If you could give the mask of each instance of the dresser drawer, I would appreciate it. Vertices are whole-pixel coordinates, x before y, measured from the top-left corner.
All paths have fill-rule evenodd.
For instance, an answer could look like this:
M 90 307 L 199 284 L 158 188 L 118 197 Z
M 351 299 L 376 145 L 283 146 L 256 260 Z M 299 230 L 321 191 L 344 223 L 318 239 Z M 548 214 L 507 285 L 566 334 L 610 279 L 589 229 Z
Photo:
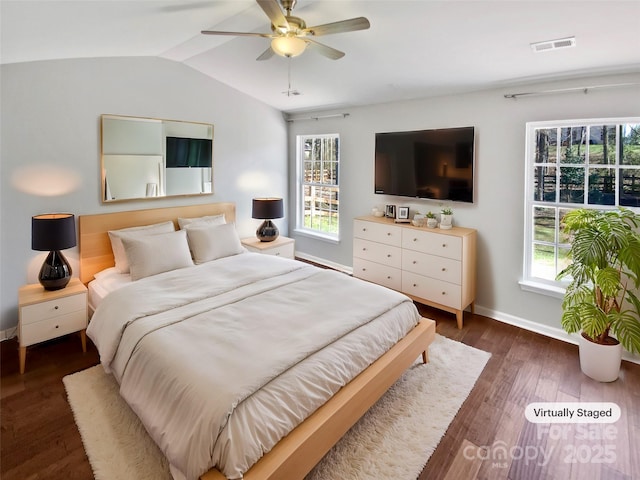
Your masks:
M 24 347 L 41 342 L 84 329 L 86 328 L 87 320 L 86 310 L 73 312 L 47 319 L 38 322 L 21 325 L 19 339 L 20 346 Z
M 462 282 L 462 265 L 460 261 L 448 258 L 432 255 L 411 250 L 403 250 L 402 255 L 402 270 L 408 271 L 451 283 L 460 285 Z
M 402 234 L 402 246 L 403 248 L 457 260 L 462 260 L 462 238 L 450 235 L 434 233 L 434 232 L 419 231 L 414 229 L 406 229 Z
M 402 271 L 402 291 L 412 296 L 419 297 L 456 309 L 461 309 L 461 286 L 447 282 L 419 275 L 412 272 Z
M 24 325 L 68 314 L 74 312 L 81 312 L 86 318 L 86 294 L 82 294 L 72 295 L 56 299 L 28 305 L 22 306 L 20 313 L 22 325 Z
M 354 245 L 353 256 L 385 265 L 397 268 L 401 268 L 401 262 L 402 252 L 401 248 L 358 238 L 354 238 Z
M 392 267 L 359 258 L 354 258 L 353 263 L 353 276 L 399 291 L 401 288 L 401 270 L 397 268 Z
M 358 220 L 354 220 L 354 237 L 382 243 L 389 245 L 400 247 L 402 240 L 402 231 L 401 227 L 380 223 Z

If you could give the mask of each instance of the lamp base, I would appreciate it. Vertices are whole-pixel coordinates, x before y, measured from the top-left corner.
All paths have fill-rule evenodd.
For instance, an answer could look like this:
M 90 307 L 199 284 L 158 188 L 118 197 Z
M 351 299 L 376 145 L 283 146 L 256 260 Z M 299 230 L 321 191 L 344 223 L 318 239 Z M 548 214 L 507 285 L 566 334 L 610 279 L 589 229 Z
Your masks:
M 39 274 L 38 279 L 42 286 L 47 290 L 57 290 L 65 288 L 69 282 L 71 277 L 72 271 L 71 267 L 69 263 L 60 251 L 51 251 L 42 266 Z
M 270 242 L 276 240 L 279 235 L 278 229 L 274 223 L 270 220 L 265 220 L 256 231 L 256 235 L 258 239 L 262 242 Z

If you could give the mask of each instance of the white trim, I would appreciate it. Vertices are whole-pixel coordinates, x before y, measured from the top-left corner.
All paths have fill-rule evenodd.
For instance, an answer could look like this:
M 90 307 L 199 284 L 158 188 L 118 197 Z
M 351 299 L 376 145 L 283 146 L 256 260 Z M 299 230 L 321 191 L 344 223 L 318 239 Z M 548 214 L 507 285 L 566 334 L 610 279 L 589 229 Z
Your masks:
M 307 229 L 295 228 L 294 231 L 295 234 L 324 241 L 335 244 L 340 244 L 340 238 L 336 236 L 327 234 L 311 229 Z
M 302 252 L 296 251 L 295 253 L 295 257 L 315 263 L 321 265 L 329 267 L 347 274 L 352 275 L 353 271 L 352 267 L 347 266 L 333 262 L 329 261 L 325 259 L 313 256 Z
M 17 326 L 15 326 L 8 329 L 0 331 L 0 341 L 3 341 L 8 340 L 17 336 Z
M 565 294 L 566 289 L 558 286 L 540 282 L 521 280 L 519 283 L 522 290 L 545 295 L 561 299 L 563 299 Z
M 488 317 L 492 319 L 552 338 L 569 343 L 578 345 L 578 334 L 568 334 L 563 329 L 542 324 L 491 309 L 477 305 L 475 305 L 475 313 Z M 633 363 L 640 364 L 640 356 L 632 354 L 623 349 L 623 359 Z

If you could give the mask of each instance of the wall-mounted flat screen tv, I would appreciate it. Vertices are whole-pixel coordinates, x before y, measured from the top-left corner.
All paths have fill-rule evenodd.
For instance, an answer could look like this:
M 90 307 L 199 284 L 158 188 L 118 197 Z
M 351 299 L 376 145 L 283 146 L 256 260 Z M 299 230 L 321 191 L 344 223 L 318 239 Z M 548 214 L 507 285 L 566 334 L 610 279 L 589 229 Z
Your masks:
M 375 194 L 381 194 L 454 201 L 473 203 L 474 199 L 474 127 L 461 127 L 400 132 L 376 133 L 375 142 Z
M 166 168 L 196 167 L 212 167 L 212 139 L 188 138 L 166 136 Z

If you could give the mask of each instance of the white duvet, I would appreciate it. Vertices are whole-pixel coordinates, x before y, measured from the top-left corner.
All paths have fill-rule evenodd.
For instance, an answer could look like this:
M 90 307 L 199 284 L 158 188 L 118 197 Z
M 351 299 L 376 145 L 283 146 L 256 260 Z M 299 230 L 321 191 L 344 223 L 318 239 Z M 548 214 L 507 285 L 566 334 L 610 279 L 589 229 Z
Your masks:
M 231 479 L 242 478 L 243 473 L 292 429 L 414 327 L 420 318 L 415 307 L 406 296 L 334 271 L 319 269 L 299 262 L 260 254 L 245 253 L 139 280 L 108 295 L 97 309 L 86 332 L 98 347 L 103 366 L 119 380 L 121 394 L 142 421 L 146 429 L 168 458 L 175 478 L 193 480 L 214 466 Z

